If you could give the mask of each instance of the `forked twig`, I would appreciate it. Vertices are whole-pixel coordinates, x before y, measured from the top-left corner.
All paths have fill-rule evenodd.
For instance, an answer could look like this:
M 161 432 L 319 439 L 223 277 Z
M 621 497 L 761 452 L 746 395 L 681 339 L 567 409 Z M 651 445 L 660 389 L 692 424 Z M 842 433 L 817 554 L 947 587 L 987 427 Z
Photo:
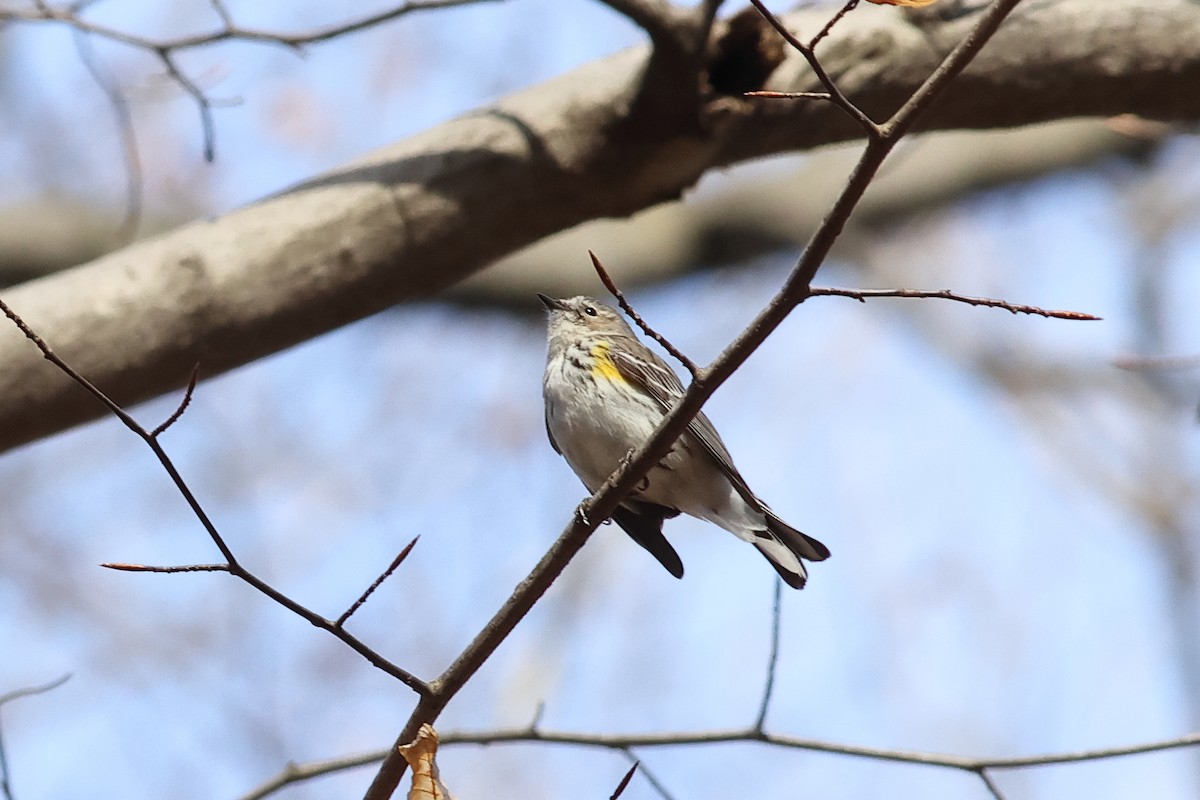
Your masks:
M 831 19 L 818 35 L 807 43 L 802 41 L 789 30 L 778 17 L 768 10 L 761 0 L 750 0 L 756 9 L 784 40 L 805 58 L 818 80 L 828 93 L 830 102 L 842 110 L 863 128 L 868 138 L 873 139 L 880 137 L 881 129 L 868 115 L 847 98 L 829 75 L 815 54 L 814 47 L 828 32 L 857 2 L 849 3 Z
M 52 364 L 91 394 L 150 448 L 226 561 L 225 565 L 187 565 L 175 567 L 164 567 L 130 564 L 110 564 L 108 568 L 137 572 L 206 572 L 225 571 L 248 584 L 259 592 L 316 627 L 331 633 L 377 668 L 398 679 L 424 699 L 430 695 L 431 690 L 429 684 L 385 658 L 346 630 L 287 596 L 240 564 L 211 519 L 153 433 L 144 427 L 117 403 L 56 354 L 42 338 L 0 298 L 0 309 Z

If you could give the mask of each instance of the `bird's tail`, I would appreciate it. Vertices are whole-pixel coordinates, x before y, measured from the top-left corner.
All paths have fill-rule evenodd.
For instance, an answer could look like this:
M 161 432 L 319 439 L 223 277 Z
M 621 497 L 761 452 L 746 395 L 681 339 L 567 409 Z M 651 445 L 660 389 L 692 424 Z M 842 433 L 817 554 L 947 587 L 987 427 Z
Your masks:
M 801 559 L 812 561 L 821 561 L 829 557 L 830 551 L 823 543 L 791 527 L 784 522 L 768 508 L 763 508 L 768 525 L 767 531 L 756 531 L 755 545 L 771 564 L 789 586 L 798 589 L 803 588 L 807 579 L 807 573 Z

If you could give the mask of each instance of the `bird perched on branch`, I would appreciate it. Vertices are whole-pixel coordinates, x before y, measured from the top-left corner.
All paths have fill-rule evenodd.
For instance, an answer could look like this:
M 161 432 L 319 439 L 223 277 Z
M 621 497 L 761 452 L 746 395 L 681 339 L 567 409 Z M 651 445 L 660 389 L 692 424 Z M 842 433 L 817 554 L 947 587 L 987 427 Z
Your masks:
M 587 297 L 557 299 L 537 294 L 548 311 L 548 356 L 543 385 L 547 433 L 553 448 L 563 456 L 590 492 L 594 492 L 627 456 L 644 443 L 684 391 L 681 381 L 665 362 L 638 339 L 616 309 Z M 701 411 L 692 420 L 682 436 L 614 512 L 611 518 L 678 579 L 684 570 L 678 554 L 662 533 L 663 521 L 683 513 L 712 522 L 757 547 L 789 586 L 802 589 L 808 576 L 802 560 L 822 561 L 831 554 L 825 545 L 786 524 L 750 490 L 710 420 Z

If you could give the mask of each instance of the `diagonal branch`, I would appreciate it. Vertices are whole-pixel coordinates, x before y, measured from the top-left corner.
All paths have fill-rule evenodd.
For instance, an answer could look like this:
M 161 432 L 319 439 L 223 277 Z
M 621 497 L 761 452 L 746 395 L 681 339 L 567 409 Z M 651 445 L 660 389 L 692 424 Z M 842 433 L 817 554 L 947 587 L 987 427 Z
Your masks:
M 621 501 L 666 452 L 717 388 L 755 351 L 797 305 L 810 296 L 810 282 L 831 249 L 862 194 L 897 141 L 946 84 L 978 52 L 1020 0 L 994 0 L 963 44 L 956 47 L 918 91 L 920 103 L 909 103 L 881 129 L 880 137 L 870 140 L 849 181 L 812 238 L 791 275 L 769 304 L 709 367 L 698 370 L 688 390 L 658 426 L 655 433 L 611 474 L 597 491 L 579 507 L 579 511 L 548 552 L 475 639 L 431 687 L 431 694 L 419 702 L 365 794 L 365 800 L 387 800 L 394 793 L 407 766 L 396 748 L 412 740 L 422 724 L 433 722 L 461 687 L 476 672 L 579 551 L 601 521 L 608 519 Z

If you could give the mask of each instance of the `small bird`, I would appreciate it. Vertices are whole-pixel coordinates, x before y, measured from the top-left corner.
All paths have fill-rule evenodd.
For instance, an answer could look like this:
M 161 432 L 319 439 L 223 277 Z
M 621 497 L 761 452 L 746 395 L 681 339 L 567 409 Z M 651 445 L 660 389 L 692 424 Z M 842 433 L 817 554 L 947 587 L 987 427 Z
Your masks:
M 588 297 L 557 299 L 537 293 L 548 312 L 548 358 L 543 384 L 546 429 L 552 445 L 593 493 L 629 454 L 647 441 L 657 426 L 685 390 L 678 377 L 661 358 L 641 343 L 616 309 Z M 825 545 L 786 524 L 750 490 L 710 420 L 699 412 L 669 451 L 613 513 L 612 518 L 636 542 L 652 554 L 674 576 L 681 579 L 684 569 L 678 554 L 662 533 L 663 521 L 684 513 L 713 523 L 756 546 L 790 587 L 802 589 L 808 577 L 802 559 L 821 562 L 831 554 Z

